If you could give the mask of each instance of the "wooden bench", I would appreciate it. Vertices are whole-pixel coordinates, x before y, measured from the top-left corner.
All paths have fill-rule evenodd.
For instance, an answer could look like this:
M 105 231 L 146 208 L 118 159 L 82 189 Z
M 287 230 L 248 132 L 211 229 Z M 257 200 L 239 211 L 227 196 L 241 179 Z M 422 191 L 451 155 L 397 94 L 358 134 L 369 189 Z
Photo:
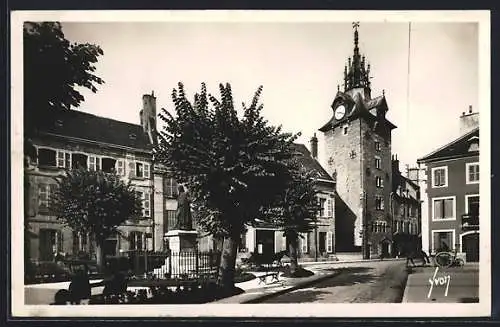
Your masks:
M 258 276 L 259 282 L 258 281 L 259 286 L 261 283 L 267 284 L 265 285 L 269 284 L 278 283 L 279 281 L 279 271 L 269 271 L 271 272 L 266 272 L 266 273 L 260 276 Z M 271 277 L 271 281 L 268 283 L 267 281 L 267 277 Z

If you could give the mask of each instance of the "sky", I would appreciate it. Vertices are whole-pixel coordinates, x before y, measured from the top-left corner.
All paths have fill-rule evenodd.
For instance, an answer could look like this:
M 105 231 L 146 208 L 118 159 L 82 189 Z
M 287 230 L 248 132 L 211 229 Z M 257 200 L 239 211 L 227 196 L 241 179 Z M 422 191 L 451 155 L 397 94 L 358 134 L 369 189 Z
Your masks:
M 271 124 L 283 126 L 284 131 L 303 134 L 298 141 L 309 146 L 309 141 L 315 132 L 319 139 L 319 160 L 325 166 L 323 134 L 317 130 L 332 117 L 331 104 L 337 91 L 337 85 L 343 83 L 343 71 L 348 57 L 353 55 L 353 31 L 351 23 L 340 22 L 178 22 L 101 22 L 63 23 L 63 33 L 70 41 L 99 44 L 105 53 L 96 64 L 96 74 L 105 81 L 96 94 L 83 90 L 85 101 L 78 109 L 89 113 L 138 124 L 143 94 L 154 92 L 157 99 L 157 110 L 164 108 L 173 112 L 171 92 L 182 81 L 190 98 L 199 90 L 202 82 L 206 83 L 209 92 L 218 96 L 218 84 L 229 82 L 232 87 L 235 104 L 248 103 L 259 86 L 264 86 L 261 101 L 264 105 L 262 113 Z M 401 22 L 361 22 L 359 29 L 359 48 L 371 66 L 372 98 L 385 93 L 389 108 L 387 118 L 398 127 L 392 133 L 392 153 L 397 154 L 403 170 L 405 164 L 416 166 L 416 160 L 444 145 L 459 136 L 459 116 L 472 105 L 474 112 L 480 112 L 478 96 L 478 23 L 416 22 L 410 24 Z

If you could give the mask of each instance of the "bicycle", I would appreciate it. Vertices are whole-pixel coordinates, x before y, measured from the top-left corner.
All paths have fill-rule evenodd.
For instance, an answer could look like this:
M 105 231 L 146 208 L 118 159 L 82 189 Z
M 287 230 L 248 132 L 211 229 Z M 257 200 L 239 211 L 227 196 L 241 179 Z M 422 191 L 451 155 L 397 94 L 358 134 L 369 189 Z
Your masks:
M 463 259 L 458 257 L 457 255 L 457 251 L 453 251 L 443 251 L 439 252 L 435 255 L 434 260 L 435 265 L 436 265 L 442 268 L 455 267 L 460 267 L 464 266 L 465 263 Z

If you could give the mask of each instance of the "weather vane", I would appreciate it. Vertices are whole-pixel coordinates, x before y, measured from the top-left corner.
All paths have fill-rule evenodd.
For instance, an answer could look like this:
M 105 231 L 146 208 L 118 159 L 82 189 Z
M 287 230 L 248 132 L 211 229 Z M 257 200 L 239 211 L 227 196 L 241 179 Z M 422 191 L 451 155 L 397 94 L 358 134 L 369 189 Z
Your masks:
M 359 22 L 358 20 L 357 22 L 353 22 L 352 25 L 354 29 L 357 29 L 358 28 L 360 23 Z

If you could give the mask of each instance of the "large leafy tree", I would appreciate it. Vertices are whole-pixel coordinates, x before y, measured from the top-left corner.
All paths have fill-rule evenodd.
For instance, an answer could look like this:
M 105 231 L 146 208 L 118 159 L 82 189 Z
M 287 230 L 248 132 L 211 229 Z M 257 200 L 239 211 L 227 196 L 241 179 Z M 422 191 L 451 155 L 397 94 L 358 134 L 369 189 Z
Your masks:
M 291 260 L 290 267 L 290 273 L 293 277 L 298 268 L 298 246 L 300 233 L 308 232 L 313 230 L 317 214 L 320 209 L 316 196 L 317 192 L 315 185 L 316 170 L 308 170 L 301 165 L 297 157 L 289 163 L 291 176 L 284 191 L 277 197 L 274 207 L 270 208 L 265 212 L 264 217 L 274 225 L 282 230 L 286 239 L 288 254 Z
M 273 127 L 260 115 L 263 105 L 259 103 L 262 87 L 257 90 L 249 106 L 243 105 L 241 119 L 234 105 L 230 84 L 219 85 L 221 99 L 208 95 L 204 83 L 192 104 L 186 97 L 182 83 L 179 83 L 178 88 L 173 90 L 172 98 L 175 105 L 175 116 L 163 108 L 160 118 L 166 123 L 161 134 L 161 139 L 155 153 L 157 159 L 170 166 L 176 179 L 188 187 L 193 197 L 200 226 L 211 234 L 224 237 L 218 277 L 219 286 L 229 289 L 234 288 L 234 276 L 237 248 L 241 235 L 246 225 L 251 224 L 261 215 L 263 209 L 272 205 L 275 197 L 283 191 L 290 176 L 286 162 L 292 158 L 291 145 L 297 136 L 281 132 L 281 127 Z
M 98 57 L 104 53 L 98 45 L 86 43 L 82 44 L 68 41 L 65 37 L 60 22 L 25 22 L 23 32 L 24 98 L 24 130 L 28 140 L 36 129 L 53 110 L 67 110 L 78 107 L 84 100 L 83 95 L 78 91 L 78 87 L 89 89 L 93 92 L 97 92 L 97 86 L 105 82 L 95 74 Z
M 140 217 L 142 210 L 142 204 L 130 182 L 126 183 L 117 174 L 81 169 L 73 169 L 57 179 L 58 186 L 50 199 L 51 209 L 58 219 L 75 231 L 92 236 L 96 244 L 97 265 L 102 269 L 103 257 L 103 244 L 107 238 L 117 232 L 117 228 L 128 219 L 135 219 Z

